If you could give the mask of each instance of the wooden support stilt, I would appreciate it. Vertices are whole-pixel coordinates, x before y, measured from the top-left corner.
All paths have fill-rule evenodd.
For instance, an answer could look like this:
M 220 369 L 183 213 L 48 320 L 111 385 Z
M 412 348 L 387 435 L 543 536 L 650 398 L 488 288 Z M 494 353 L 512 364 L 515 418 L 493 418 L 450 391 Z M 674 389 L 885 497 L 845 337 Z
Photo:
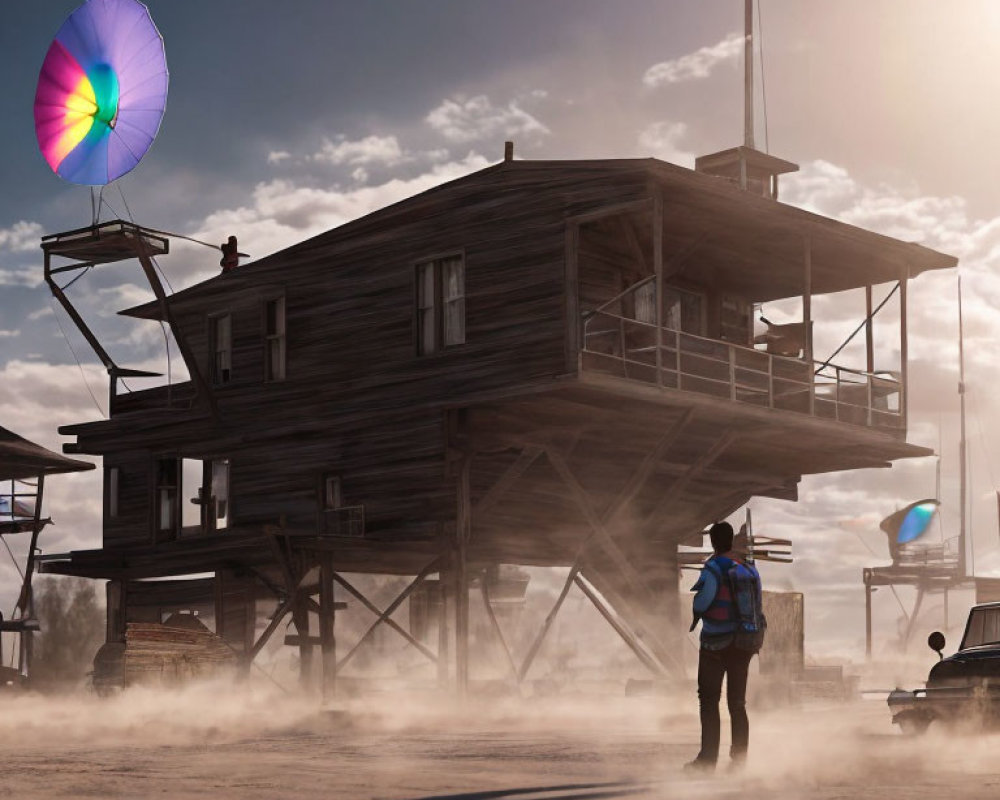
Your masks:
M 520 682 L 518 670 L 511 652 L 495 614 L 491 604 L 487 582 L 487 577 L 485 571 L 481 574 L 480 583 L 481 593 L 483 600 L 484 606 L 498 640 L 504 652 L 515 683 L 519 686 Z
M 580 575 L 576 575 L 574 581 L 592 603 L 598 611 L 646 667 L 656 675 L 662 677 L 665 673 L 658 661 L 642 647 L 637 638 L 632 634 L 603 602 Z
M 321 645 L 322 663 L 322 696 L 324 701 L 331 699 L 335 692 L 337 671 L 335 641 L 335 614 L 333 552 L 325 551 L 319 554 L 320 564 L 319 592 L 320 600 L 319 629 Z
M 34 599 L 32 582 L 36 558 L 38 536 L 44 526 L 41 516 L 44 486 L 44 474 L 37 477 L 37 487 L 35 495 L 34 516 L 23 578 L 22 587 L 17 606 L 19 619 L 33 619 L 35 615 L 34 610 Z M 34 631 L 26 628 L 20 632 L 19 651 L 19 670 L 23 676 L 30 677 L 33 658 Z
M 456 518 L 456 542 L 454 572 L 455 578 L 456 686 L 458 696 L 463 699 L 467 696 L 469 676 L 469 610 L 467 558 L 467 548 L 471 533 L 471 513 L 470 490 L 471 456 L 467 455 L 461 461 L 458 478 Z
M 440 607 L 438 618 L 438 634 L 437 671 L 438 683 L 441 690 L 446 690 L 450 682 L 450 640 L 451 634 L 449 622 L 449 610 L 451 591 L 451 582 L 449 572 L 443 568 L 439 574 Z
M 299 639 L 299 647 L 300 669 L 299 676 L 300 686 L 304 689 L 311 689 L 312 681 L 313 645 L 310 640 L 309 621 L 309 611 L 305 595 L 297 594 L 292 603 L 292 617 Z
M 550 611 L 517 672 L 518 683 L 523 682 L 526 675 L 562 605 L 579 572 L 579 567 L 575 564 L 571 569 L 560 593 L 553 607 Z
M 865 641 L 865 648 L 866 660 L 870 661 L 872 653 L 872 593 L 871 578 L 869 570 L 865 569 L 863 573 L 863 577 L 865 590 L 865 612 L 866 616 Z
M 338 672 L 342 670 L 358 650 L 370 637 L 376 628 L 392 615 L 397 609 L 424 580 L 431 573 L 439 569 L 440 557 L 431 561 L 379 616 L 365 632 L 359 640 L 344 657 L 335 664 Z

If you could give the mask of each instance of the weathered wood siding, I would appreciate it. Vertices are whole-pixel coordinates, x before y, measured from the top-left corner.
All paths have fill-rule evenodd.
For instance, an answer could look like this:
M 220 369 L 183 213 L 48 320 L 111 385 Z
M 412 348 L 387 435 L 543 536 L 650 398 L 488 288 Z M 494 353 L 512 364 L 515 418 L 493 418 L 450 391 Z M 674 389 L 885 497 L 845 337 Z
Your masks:
M 118 515 L 112 518 L 108 514 L 108 486 L 104 487 L 104 538 L 105 546 L 124 546 L 148 544 L 151 540 L 150 533 L 153 522 L 152 499 L 155 488 L 154 484 L 152 456 L 149 451 L 132 450 L 105 455 L 105 476 L 109 468 L 117 467 L 119 471 Z
M 131 412 L 79 436 L 84 451 L 103 453 L 142 448 L 129 468 L 152 470 L 156 456 L 230 457 L 231 526 L 245 528 L 284 520 L 290 528 L 315 527 L 324 473 L 342 476 L 344 504 L 365 504 L 369 537 L 378 540 L 426 540 L 445 535 L 444 528 L 454 516 L 454 484 L 446 464 L 445 410 L 512 393 L 566 374 L 566 218 L 648 196 L 647 175 L 638 165 L 634 171 L 582 170 L 570 173 L 554 167 L 487 170 L 470 179 L 422 195 L 225 275 L 178 297 L 173 304 L 177 321 L 208 380 L 212 381 L 211 318 L 219 313 L 232 315 L 232 381 L 214 388 L 220 418 L 216 424 L 201 412 L 141 413 L 142 392 L 121 401 Z M 460 252 L 465 257 L 465 344 L 418 357 L 415 321 L 415 265 L 425 259 Z M 285 297 L 287 378 L 279 382 L 264 382 L 264 302 L 278 296 Z M 106 547 L 150 542 L 154 479 L 148 474 L 126 517 L 105 526 Z M 150 401 L 163 406 L 163 391 L 157 389 Z

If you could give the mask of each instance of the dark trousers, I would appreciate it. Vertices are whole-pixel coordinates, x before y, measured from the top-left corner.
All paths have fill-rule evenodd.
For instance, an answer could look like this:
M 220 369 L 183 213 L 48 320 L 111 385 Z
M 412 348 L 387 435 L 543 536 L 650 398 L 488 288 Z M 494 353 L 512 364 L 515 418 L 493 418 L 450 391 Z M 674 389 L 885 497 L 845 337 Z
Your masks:
M 746 755 L 749 737 L 749 725 L 745 704 L 748 668 L 753 654 L 730 645 L 720 650 L 700 649 L 698 673 L 698 691 L 702 734 L 699 760 L 716 762 L 719 754 L 720 728 L 719 707 L 723 677 L 727 678 L 727 703 L 730 716 L 732 733 L 730 754 L 733 759 L 742 760 Z

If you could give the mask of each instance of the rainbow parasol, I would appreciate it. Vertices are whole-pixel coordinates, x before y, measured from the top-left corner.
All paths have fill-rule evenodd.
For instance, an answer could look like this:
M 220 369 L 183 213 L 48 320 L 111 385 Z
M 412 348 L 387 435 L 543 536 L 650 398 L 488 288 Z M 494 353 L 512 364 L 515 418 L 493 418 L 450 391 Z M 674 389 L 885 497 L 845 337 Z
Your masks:
M 57 32 L 42 65 L 34 105 L 36 132 L 41 152 L 53 170 L 66 181 L 88 185 L 105 185 L 133 169 L 149 148 L 157 132 L 165 108 L 168 78 L 163 41 L 145 6 L 137 0 L 89 0 L 73 12 Z

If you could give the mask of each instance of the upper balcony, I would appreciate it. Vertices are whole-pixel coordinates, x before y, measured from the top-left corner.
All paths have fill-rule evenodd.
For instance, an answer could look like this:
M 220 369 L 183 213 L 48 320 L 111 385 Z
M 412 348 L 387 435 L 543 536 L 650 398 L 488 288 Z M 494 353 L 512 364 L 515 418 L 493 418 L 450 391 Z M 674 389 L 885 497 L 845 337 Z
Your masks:
M 599 373 L 687 394 L 862 427 L 905 439 L 907 416 L 907 281 L 926 270 L 955 267 L 954 257 L 842 223 L 744 191 L 723 180 L 663 166 L 650 183 L 650 198 L 570 218 L 567 235 L 569 347 L 580 373 Z
M 580 370 L 599 372 L 664 387 L 759 407 L 792 412 L 895 432 L 905 432 L 905 387 L 897 370 L 875 373 L 768 352 L 766 341 L 760 350 L 672 329 L 601 310 L 584 315 Z

